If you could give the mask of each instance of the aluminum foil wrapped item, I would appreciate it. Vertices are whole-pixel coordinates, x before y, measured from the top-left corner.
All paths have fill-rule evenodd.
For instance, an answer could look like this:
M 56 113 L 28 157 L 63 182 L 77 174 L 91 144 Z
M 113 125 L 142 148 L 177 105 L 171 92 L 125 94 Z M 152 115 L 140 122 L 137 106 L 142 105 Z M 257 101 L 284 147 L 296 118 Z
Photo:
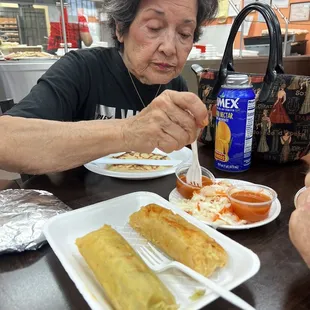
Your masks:
M 7 190 L 0 191 L 0 254 L 11 252 L 21 252 L 27 250 L 35 250 L 41 247 L 46 241 L 42 231 L 45 224 L 48 219 L 58 214 L 72 210 L 52 194 L 46 191 L 36 190 L 9 189 Z

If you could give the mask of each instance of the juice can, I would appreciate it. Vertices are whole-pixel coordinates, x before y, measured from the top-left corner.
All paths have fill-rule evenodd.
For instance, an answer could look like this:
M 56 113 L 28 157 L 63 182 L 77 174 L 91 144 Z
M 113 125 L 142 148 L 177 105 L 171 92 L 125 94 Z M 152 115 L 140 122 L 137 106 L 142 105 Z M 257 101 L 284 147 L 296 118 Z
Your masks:
M 255 94 L 253 88 L 250 83 L 248 76 L 243 74 L 232 74 L 227 76 L 226 82 L 220 89 L 217 99 L 216 124 L 215 147 L 215 166 L 217 169 L 229 172 L 241 172 L 250 169 L 251 159 L 253 134 L 255 106 Z

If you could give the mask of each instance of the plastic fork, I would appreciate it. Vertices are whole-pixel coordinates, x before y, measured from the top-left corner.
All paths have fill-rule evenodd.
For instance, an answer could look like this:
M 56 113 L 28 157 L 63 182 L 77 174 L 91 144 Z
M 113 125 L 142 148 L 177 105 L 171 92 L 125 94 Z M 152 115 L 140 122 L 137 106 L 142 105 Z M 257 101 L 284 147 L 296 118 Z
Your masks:
M 189 184 L 193 184 L 191 185 L 202 187 L 202 174 L 200 165 L 198 155 L 197 138 L 191 145 L 191 147 L 193 154 L 192 164 L 187 172 L 186 177 L 186 182 Z M 198 136 L 200 130 L 197 133 Z
M 137 251 L 146 264 L 153 270 L 157 272 L 165 271 L 170 268 L 177 268 L 197 281 L 201 283 L 228 301 L 241 309 L 246 310 L 256 310 L 254 308 L 238 296 L 207 278 L 195 271 L 181 263 L 176 261 L 173 261 L 166 257 L 158 251 L 155 247 L 148 243 L 148 245 L 152 250 L 145 246 L 141 246 Z

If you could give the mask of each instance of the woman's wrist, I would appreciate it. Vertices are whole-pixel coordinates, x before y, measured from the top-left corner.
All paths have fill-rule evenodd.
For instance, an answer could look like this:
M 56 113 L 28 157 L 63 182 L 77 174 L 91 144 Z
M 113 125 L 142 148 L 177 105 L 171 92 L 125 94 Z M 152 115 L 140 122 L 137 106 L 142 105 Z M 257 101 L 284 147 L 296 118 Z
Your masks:
M 126 136 L 124 133 L 126 129 L 126 125 L 127 121 L 126 119 L 114 119 L 112 120 L 103 120 L 105 121 L 99 120 L 95 122 L 99 122 L 98 123 L 100 135 L 100 140 L 102 144 L 103 148 L 101 149 L 105 153 L 101 155 L 104 155 L 120 152 L 124 152 L 131 151 L 126 140 Z

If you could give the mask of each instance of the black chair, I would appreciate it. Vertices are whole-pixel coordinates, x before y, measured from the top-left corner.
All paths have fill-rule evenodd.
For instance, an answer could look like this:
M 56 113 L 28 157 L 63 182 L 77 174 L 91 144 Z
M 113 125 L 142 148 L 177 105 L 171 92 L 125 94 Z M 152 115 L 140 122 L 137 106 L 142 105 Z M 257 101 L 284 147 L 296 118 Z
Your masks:
M 14 106 L 14 102 L 13 99 L 8 99 L 0 101 L 0 116 L 2 115 L 9 110 Z

